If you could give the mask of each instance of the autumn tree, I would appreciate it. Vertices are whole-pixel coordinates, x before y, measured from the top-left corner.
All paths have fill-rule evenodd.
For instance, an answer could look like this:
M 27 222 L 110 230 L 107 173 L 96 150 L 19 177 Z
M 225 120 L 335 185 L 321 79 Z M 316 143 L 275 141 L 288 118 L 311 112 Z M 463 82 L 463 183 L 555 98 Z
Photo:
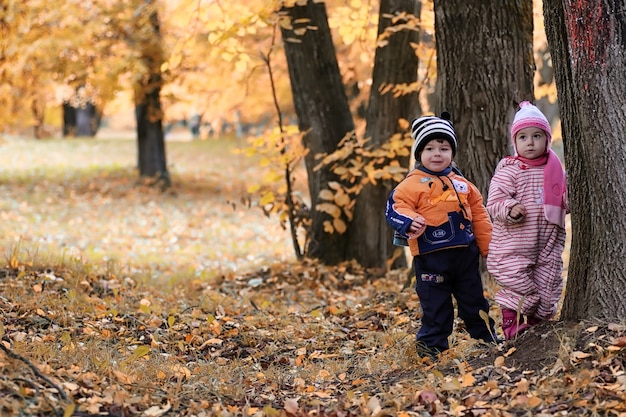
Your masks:
M 11 126 L 20 131 L 25 127 L 31 127 L 33 136 L 39 138 L 45 136 L 44 125 L 45 113 L 55 95 L 54 87 L 58 85 L 59 65 L 66 38 L 70 34 L 65 29 L 66 16 L 59 10 L 50 10 L 45 1 L 33 1 L 20 5 L 4 2 L 0 7 L 0 106 L 3 110 L 0 114 L 0 125 L 4 128 Z
M 138 166 L 141 177 L 156 177 L 163 184 L 169 184 L 162 127 L 162 111 L 160 105 L 160 93 L 163 83 L 161 68 L 166 59 L 160 28 L 156 0 L 138 0 L 134 2 L 66 3 L 63 8 L 50 7 L 46 1 L 35 0 L 24 3 L 21 7 L 0 7 L 0 25 L 3 34 L 0 46 L 0 72 L 2 79 L 2 92 L 0 102 L 6 110 L 0 117 L 0 121 L 7 125 L 22 123 L 33 124 L 35 137 L 41 136 L 46 110 L 53 105 L 68 111 L 63 120 L 65 133 L 84 133 L 88 135 L 94 134 L 103 107 L 114 94 L 122 89 L 125 79 L 134 80 L 136 105 L 138 148 Z M 77 132 L 79 125 L 86 129 Z
M 340 186 L 340 177 L 329 168 L 315 169 L 318 162 L 315 155 L 331 153 L 336 150 L 340 141 L 355 129 L 338 65 L 336 54 L 328 21 L 325 4 L 309 1 L 303 6 L 284 7 L 281 11 L 289 21 L 280 26 L 287 60 L 295 107 L 300 131 L 305 132 L 304 144 L 310 151 L 305 158 L 311 204 L 312 223 L 307 251 L 307 255 L 331 264 L 345 260 L 346 248 L 349 242 L 348 235 L 344 233 L 349 222 L 348 213 L 339 208 L 335 217 L 315 208 L 320 203 L 319 194 L 330 186 L 337 191 Z
M 377 42 L 372 78 L 373 79 L 367 112 L 366 145 L 379 149 L 395 135 L 398 138 L 407 134 L 409 120 L 419 114 L 417 77 L 418 71 L 418 60 L 415 50 L 420 38 L 418 17 L 420 16 L 421 2 L 413 0 L 381 0 L 380 5 Z M 395 182 L 388 180 L 384 181 L 375 179 L 366 182 L 357 195 L 353 218 L 348 230 L 349 243 L 346 254 L 346 259 L 355 259 L 367 267 L 383 267 L 387 261 L 393 261 L 392 267 L 406 266 L 406 259 L 403 253 L 393 256 L 399 248 L 392 246 L 392 232 L 381 212 Z M 395 161 L 405 168 L 409 164 L 409 151 L 403 155 L 392 154 Z M 386 165 L 392 162 L 381 157 L 382 163 Z
M 140 176 L 154 178 L 164 187 L 169 187 L 171 182 L 167 168 L 163 127 L 162 121 L 163 117 L 160 94 L 163 83 L 161 68 L 165 58 L 160 36 L 160 23 L 154 0 L 145 0 L 143 4 L 139 4 L 136 10 L 136 48 L 140 55 L 141 71 L 136 75 L 137 79 L 135 86 L 135 109 L 137 128 L 138 154 L 138 165 Z
M 478 186 L 482 193 L 486 197 L 491 176 L 499 160 L 510 153 L 509 126 L 518 103 L 524 100 L 533 101 L 533 24 L 532 1 L 492 0 L 477 2 L 468 2 L 461 0 L 434 0 L 439 98 L 436 111 L 448 110 L 451 114 L 459 139 L 459 149 L 455 160 L 465 175 Z
M 624 266 L 624 254 L 626 250 L 626 221 L 619 215 L 626 205 L 626 147 L 623 142 L 626 135 L 626 22 L 623 2 L 600 0 L 586 2 L 570 0 L 544 0 L 544 14 L 546 31 L 555 73 L 569 187 L 569 199 L 571 211 L 572 240 L 565 297 L 561 318 L 578 319 L 595 317 L 622 320 L 626 315 L 626 270 Z
M 295 105 L 301 131 L 305 132 L 304 141 L 310 152 L 306 158 L 312 209 L 311 242 L 307 250 L 308 256 L 330 263 L 353 259 L 367 267 L 385 267 L 396 249 L 392 246 L 391 231 L 382 214 L 382 209 L 393 185 L 392 181 L 382 181 L 394 177 L 375 164 L 387 165 L 391 162 L 408 164 L 409 154 L 408 149 L 377 152 L 395 135 L 398 142 L 407 135 L 408 119 L 417 114 L 417 59 L 414 48 L 419 39 L 416 20 L 419 10 L 417 1 L 386 1 L 381 2 L 378 27 L 379 45 L 376 51 L 372 88 L 367 114 L 367 127 L 364 138 L 360 138 L 355 128 L 339 70 L 324 5 L 310 1 L 303 5 L 282 9 L 289 19 L 289 25 L 283 25 L 282 30 Z M 401 266 L 405 264 L 404 257 L 396 256 Z M 319 155 L 326 155 L 322 163 L 318 163 Z

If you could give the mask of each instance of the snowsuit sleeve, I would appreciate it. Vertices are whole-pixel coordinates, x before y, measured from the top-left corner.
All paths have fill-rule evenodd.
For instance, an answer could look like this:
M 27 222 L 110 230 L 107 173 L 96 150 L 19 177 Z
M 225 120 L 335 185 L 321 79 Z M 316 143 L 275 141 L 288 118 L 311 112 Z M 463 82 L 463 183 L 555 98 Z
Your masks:
M 506 224 L 518 223 L 521 219 L 514 219 L 509 216 L 511 209 L 520 202 L 516 198 L 515 192 L 516 191 L 514 170 L 507 169 L 507 159 L 505 158 L 499 163 L 491 180 L 488 194 L 486 207 L 487 211 L 494 221 L 500 221 Z

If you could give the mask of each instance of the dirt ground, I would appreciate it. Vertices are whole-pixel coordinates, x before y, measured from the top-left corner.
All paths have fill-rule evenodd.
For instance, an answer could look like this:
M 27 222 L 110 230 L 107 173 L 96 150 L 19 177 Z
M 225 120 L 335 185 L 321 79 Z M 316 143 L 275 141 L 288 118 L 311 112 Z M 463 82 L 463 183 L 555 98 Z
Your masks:
M 582 348 L 587 342 L 582 325 L 572 321 L 548 321 L 532 327 L 514 340 L 506 341 L 503 345 L 503 350 L 515 349 L 508 357 L 508 363 L 511 367 L 526 371 L 539 371 L 554 364 L 564 346 L 565 341 L 575 342 L 578 347 Z M 495 349 L 491 354 L 478 358 L 471 362 L 473 366 L 478 367 L 493 363 L 502 353 Z

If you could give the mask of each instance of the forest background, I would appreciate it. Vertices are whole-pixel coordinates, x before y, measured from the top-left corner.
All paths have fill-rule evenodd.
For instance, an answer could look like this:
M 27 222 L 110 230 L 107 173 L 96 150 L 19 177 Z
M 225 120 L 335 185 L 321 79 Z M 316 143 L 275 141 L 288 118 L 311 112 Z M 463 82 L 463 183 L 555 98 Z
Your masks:
M 275 218 L 265 216 L 251 194 L 251 179 L 264 176 L 264 155 L 251 151 L 253 163 L 234 148 L 248 148 L 243 132 L 262 123 L 273 104 L 262 81 L 263 59 L 236 48 L 200 60 L 233 63 L 233 67 L 192 65 L 195 37 L 179 36 L 193 26 L 186 18 L 194 13 L 173 14 L 180 30 L 168 39 L 165 20 L 162 24 L 163 39 L 172 41 L 173 60 L 161 67 L 173 81 L 164 95 L 166 122 L 189 121 L 195 113 L 209 114 L 230 124 L 229 135 L 209 140 L 211 124 L 204 124 L 199 141 L 174 141 L 187 131 L 175 128 L 167 147 L 174 186 L 165 193 L 136 178 L 136 142 L 97 135 L 97 139 L 35 140 L 23 137 L 25 124 L 46 139 L 58 135 L 63 101 L 92 99 L 82 88 L 59 89 L 63 84 L 44 55 L 33 61 L 44 50 L 58 57 L 58 43 L 36 32 L 20 28 L 23 44 L 3 45 L 3 52 L 20 50 L 23 66 L 13 66 L 24 93 L 5 92 L 3 99 L 12 111 L 4 113 L 2 189 L 3 244 L 6 248 L 5 267 L 0 278 L 2 318 L 1 412 L 16 415 L 321 415 L 429 415 L 616 414 L 624 413 L 624 323 L 587 322 L 541 325 L 522 339 L 496 348 L 481 345 L 467 338 L 459 322 L 452 350 L 436 364 L 415 354 L 412 341 L 419 318 L 417 298 L 407 286 L 408 271 L 371 271 L 350 263 L 327 267 L 314 262 L 292 263 L 288 236 Z M 360 2 L 329 7 L 337 36 L 345 84 L 359 92 L 352 102 L 356 114 L 367 89 L 367 76 L 375 31 L 372 15 Z M 92 75 L 104 79 L 96 105 L 118 115 L 132 112 L 128 66 L 137 61 L 121 59 Z M 263 39 L 254 24 L 231 26 L 226 18 L 205 20 L 202 25 L 225 25 L 224 44 L 244 38 Z M 554 100 L 554 85 L 541 81 L 535 92 L 544 99 L 547 114 Z M 277 78 L 279 102 L 289 103 L 288 78 L 285 73 Z M 244 6 L 220 7 L 219 12 L 230 11 L 237 19 L 255 21 Z M 187 68 L 220 72 L 173 76 L 176 63 Z M 62 21 L 78 19 L 81 15 L 42 8 Z M 98 59 L 79 48 L 69 62 Z M 425 67 L 422 79 L 433 82 L 434 67 Z M 182 7 L 198 7 L 204 3 L 170 3 Z M 427 87 L 421 101 L 428 112 Z M 104 119 L 112 128 L 121 119 Z M 60 31 L 75 41 L 78 33 Z M 490 299 L 495 289 L 492 282 L 487 288 Z M 424 18 L 424 26 L 432 28 L 432 19 Z

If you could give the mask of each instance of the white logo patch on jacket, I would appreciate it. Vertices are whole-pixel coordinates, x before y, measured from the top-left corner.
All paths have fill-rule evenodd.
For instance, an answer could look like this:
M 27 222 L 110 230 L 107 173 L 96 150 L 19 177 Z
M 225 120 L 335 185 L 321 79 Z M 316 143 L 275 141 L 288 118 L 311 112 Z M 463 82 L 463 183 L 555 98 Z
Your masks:
M 456 191 L 462 193 L 467 193 L 468 191 L 468 186 L 465 182 L 457 180 L 452 180 L 452 183 Z

